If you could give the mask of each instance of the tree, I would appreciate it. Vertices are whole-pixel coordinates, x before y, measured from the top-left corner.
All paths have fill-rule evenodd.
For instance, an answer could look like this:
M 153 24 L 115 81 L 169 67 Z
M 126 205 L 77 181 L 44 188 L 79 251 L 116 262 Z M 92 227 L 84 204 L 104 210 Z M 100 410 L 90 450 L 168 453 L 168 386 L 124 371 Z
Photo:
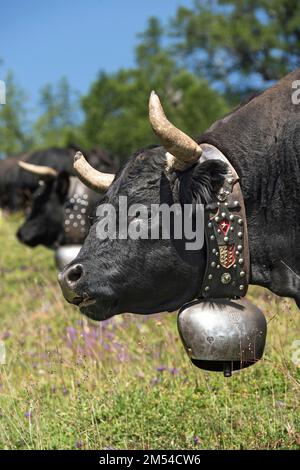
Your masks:
M 85 139 L 84 146 L 91 147 L 95 145 L 106 148 L 122 158 L 128 157 L 131 153 L 139 148 L 156 141 L 148 119 L 148 101 L 151 90 L 155 89 L 161 98 L 169 118 L 182 129 L 193 135 L 197 135 L 227 111 L 225 101 L 217 92 L 212 90 L 206 80 L 197 78 L 194 74 L 177 65 L 166 50 L 162 47 L 163 31 L 159 21 L 155 18 L 149 18 L 147 29 L 139 36 L 139 42 L 136 48 L 136 67 L 128 70 L 121 70 L 114 74 L 100 73 L 98 78 L 92 85 L 89 92 L 82 100 L 82 104 L 85 115 L 82 131 Z
M 34 125 L 35 144 L 37 147 L 64 146 L 76 135 L 76 126 L 78 123 L 78 107 L 77 98 L 72 91 L 66 78 L 62 78 L 55 86 L 48 84 L 42 88 L 41 93 L 40 105 L 42 110 L 42 114 L 37 120 Z
M 26 128 L 27 120 L 27 111 L 25 105 L 26 97 L 22 89 L 18 87 L 14 80 L 13 73 L 8 72 L 5 79 L 6 91 L 6 104 L 0 104 L 0 153 L 4 156 L 18 154 L 27 150 L 30 144 L 30 138 L 28 134 L 28 129 Z
M 195 0 L 195 5 L 193 9 L 180 7 L 171 23 L 171 35 L 174 40 L 173 52 L 175 57 L 181 59 L 183 64 L 196 73 L 206 77 L 210 81 L 221 88 L 226 94 L 240 97 L 259 88 L 269 85 L 272 81 L 277 80 L 299 65 L 300 39 L 300 2 L 296 0 Z

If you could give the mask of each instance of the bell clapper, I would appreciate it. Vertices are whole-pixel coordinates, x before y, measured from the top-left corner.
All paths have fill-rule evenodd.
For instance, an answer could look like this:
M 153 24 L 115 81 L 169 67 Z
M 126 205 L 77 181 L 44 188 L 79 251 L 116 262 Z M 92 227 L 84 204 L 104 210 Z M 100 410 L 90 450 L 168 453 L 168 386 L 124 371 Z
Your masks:
M 232 375 L 232 370 L 231 363 L 229 362 L 224 362 L 223 367 L 224 378 L 225 377 L 231 377 Z

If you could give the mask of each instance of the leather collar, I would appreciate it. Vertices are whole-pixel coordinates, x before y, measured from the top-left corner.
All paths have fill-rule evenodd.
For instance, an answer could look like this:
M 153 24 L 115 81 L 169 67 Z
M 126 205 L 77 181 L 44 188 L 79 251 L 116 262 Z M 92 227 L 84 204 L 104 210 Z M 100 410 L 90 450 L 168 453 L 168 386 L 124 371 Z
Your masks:
M 64 244 L 82 244 L 87 234 L 89 224 L 88 223 L 88 207 L 90 202 L 89 191 L 85 185 L 76 177 L 71 176 L 70 179 L 70 185 L 67 198 L 64 207 L 64 220 L 63 227 L 64 231 L 63 236 Z
M 228 170 L 223 186 L 218 192 L 216 203 L 205 205 L 205 237 L 207 253 L 207 261 L 205 274 L 199 294 L 199 298 L 238 298 L 246 295 L 249 283 L 250 261 L 246 214 L 244 202 L 238 175 L 233 167 L 223 153 L 212 145 L 203 143 L 201 147 L 203 151 L 201 158 L 201 162 L 214 159 L 220 160 L 226 163 Z

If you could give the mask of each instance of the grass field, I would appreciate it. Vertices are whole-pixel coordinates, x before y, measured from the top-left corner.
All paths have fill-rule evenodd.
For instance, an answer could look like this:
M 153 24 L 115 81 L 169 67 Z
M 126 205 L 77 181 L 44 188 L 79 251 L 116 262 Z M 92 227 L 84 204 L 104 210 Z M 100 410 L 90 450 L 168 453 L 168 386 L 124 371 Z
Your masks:
M 6 365 L 0 365 L 0 449 L 264 449 L 300 449 L 300 367 L 292 362 L 293 342 L 300 339 L 300 313 L 291 300 L 281 299 L 261 289 L 251 288 L 249 297 L 266 313 L 269 329 L 264 359 L 254 366 L 226 380 L 221 374 L 203 372 L 190 364 L 177 333 L 176 314 L 164 314 L 145 317 L 129 314 L 116 317 L 100 324 L 91 324 L 63 300 L 56 282 L 56 272 L 52 252 L 42 248 L 32 250 L 18 244 L 14 235 L 19 220 L 18 216 L 0 217 L 0 338 L 6 346 Z

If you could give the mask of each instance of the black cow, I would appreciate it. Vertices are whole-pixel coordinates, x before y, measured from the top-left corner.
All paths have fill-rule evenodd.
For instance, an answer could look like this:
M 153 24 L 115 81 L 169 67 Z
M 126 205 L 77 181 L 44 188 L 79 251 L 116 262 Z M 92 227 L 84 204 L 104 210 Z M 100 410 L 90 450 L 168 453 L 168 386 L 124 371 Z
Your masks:
M 39 185 L 39 179 L 37 175 L 26 171 L 18 165 L 20 161 L 37 165 L 45 165 L 59 171 L 65 171 L 73 175 L 73 158 L 77 148 L 72 147 L 63 149 L 52 147 L 48 149 L 29 153 L 14 157 L 8 157 L 0 162 L 0 207 L 12 211 L 22 209 L 30 204 L 32 195 Z
M 18 239 L 23 243 L 29 246 L 34 247 L 41 244 L 50 248 L 56 248 L 59 246 L 73 244 L 81 244 L 86 236 L 91 214 L 94 208 L 95 203 L 100 201 L 102 196 L 88 188 L 76 177 L 69 173 L 71 171 L 53 171 L 53 168 L 37 165 L 26 165 L 27 172 L 39 175 L 40 185 L 33 195 L 32 204 L 25 221 L 19 229 L 17 233 Z M 97 168 L 115 170 L 115 163 L 104 151 L 96 150 L 90 154 L 89 159 Z
M 19 155 L 21 156 L 8 157 L 0 161 L 0 207 L 7 210 L 16 210 L 26 205 L 27 194 L 21 189 L 20 184 L 20 167 L 18 166 L 18 162 L 26 157 L 25 155 Z M 31 176 L 30 181 L 28 185 L 29 189 L 29 193 L 37 187 L 37 181 L 36 177 Z
M 300 80 L 300 69 L 283 78 L 279 83 L 257 96 L 214 124 L 195 142 L 169 123 L 164 114 L 156 95 L 152 94 L 150 101 L 150 122 L 164 146 L 139 150 L 126 163 L 107 190 L 105 200 L 117 207 L 119 195 L 128 196 L 128 205 L 135 203 L 147 204 L 177 201 L 181 204 L 200 200 L 207 203 L 216 201 L 216 193 L 223 183 L 225 168 L 221 162 L 201 162 L 201 144 L 208 143 L 218 148 L 228 159 L 239 175 L 245 203 L 248 226 L 251 263 L 250 282 L 267 288 L 279 295 L 294 298 L 300 308 L 300 234 L 299 230 L 300 214 L 299 208 L 300 158 L 300 106 L 292 97 L 295 92 L 295 81 Z M 192 260 L 185 256 L 185 252 L 176 248 L 172 240 L 114 239 L 100 240 L 96 233 L 98 220 L 92 226 L 78 257 L 66 267 L 58 277 L 66 300 L 79 306 L 82 313 L 96 320 L 102 320 L 126 311 L 144 314 L 178 309 L 184 303 L 197 297 L 202 283 L 206 261 L 206 246 L 194 254 Z M 84 169 L 84 162 L 78 157 L 78 170 L 87 181 L 97 187 L 97 178 Z M 98 173 L 98 187 L 104 189 L 106 185 L 102 175 Z

